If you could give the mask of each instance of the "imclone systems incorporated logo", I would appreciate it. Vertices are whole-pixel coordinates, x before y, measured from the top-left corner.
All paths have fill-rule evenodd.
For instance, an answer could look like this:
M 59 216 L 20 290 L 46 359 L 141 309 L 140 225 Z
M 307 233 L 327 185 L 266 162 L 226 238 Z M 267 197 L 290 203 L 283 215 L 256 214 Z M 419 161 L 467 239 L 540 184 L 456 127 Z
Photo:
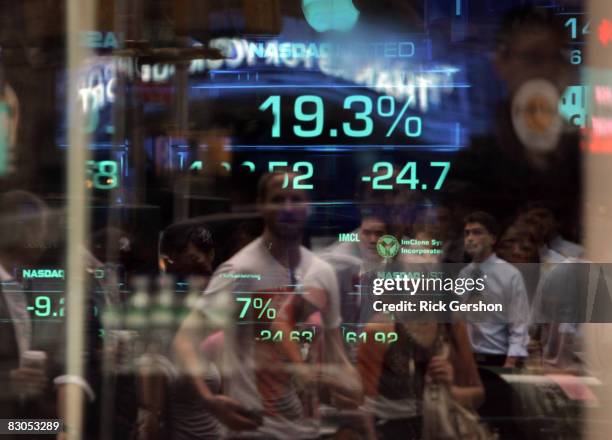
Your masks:
M 400 244 L 396 237 L 389 235 L 385 235 L 380 237 L 377 243 L 377 251 L 382 258 L 393 258 L 399 253 L 400 249 Z

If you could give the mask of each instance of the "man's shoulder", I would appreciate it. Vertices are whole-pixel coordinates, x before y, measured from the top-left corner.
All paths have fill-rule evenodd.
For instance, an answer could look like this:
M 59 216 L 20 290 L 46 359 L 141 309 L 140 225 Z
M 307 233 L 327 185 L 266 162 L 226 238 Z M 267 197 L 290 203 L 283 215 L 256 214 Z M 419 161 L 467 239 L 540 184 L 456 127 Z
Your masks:
M 333 269 L 337 272 L 361 266 L 363 260 L 353 252 L 349 252 L 344 248 L 341 249 L 339 246 L 334 248 L 327 248 L 320 252 L 316 253 L 317 256 L 332 266 Z M 340 245 L 349 244 L 353 244 L 351 243 L 340 243 Z
M 336 274 L 333 265 L 320 256 L 302 246 L 302 260 L 301 264 L 304 264 L 303 269 L 307 276 L 311 277 L 316 277 L 321 282 L 335 282 Z
M 501 258 L 495 254 L 490 258 L 492 259 L 493 267 L 498 268 L 502 268 L 510 272 L 514 271 L 518 271 L 518 269 L 509 262 L 502 258 Z
M 219 268 L 247 268 L 261 262 L 263 250 L 261 236 L 252 241 L 237 252 L 226 261 L 219 266 Z
M 360 254 L 359 246 L 357 242 L 340 242 L 338 241 L 324 249 L 322 253 L 327 253 L 344 255 L 359 256 Z
M 469 274 L 474 270 L 475 266 L 475 264 L 474 263 L 470 263 L 461 268 L 458 274 L 460 276 L 465 276 Z
M 493 266 L 499 273 L 512 280 L 519 277 L 522 281 L 522 275 L 520 271 L 512 264 L 505 260 L 496 256 L 495 257 L 494 264 Z
M 300 246 L 302 257 L 303 255 L 302 262 L 308 265 L 308 268 L 325 269 L 333 270 L 332 266 L 323 255 L 320 255 L 315 253 L 304 246 Z

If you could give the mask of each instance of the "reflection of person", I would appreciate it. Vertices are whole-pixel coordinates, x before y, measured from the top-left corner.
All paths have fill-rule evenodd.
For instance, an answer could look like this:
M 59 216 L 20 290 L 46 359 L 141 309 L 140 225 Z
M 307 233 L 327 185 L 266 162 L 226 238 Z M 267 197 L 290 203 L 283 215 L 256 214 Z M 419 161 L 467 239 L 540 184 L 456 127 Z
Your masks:
M 482 401 L 484 393 L 470 348 L 464 323 L 440 324 L 436 322 L 392 322 L 388 315 L 375 315 L 365 330 L 366 342 L 360 344 L 358 350 L 358 368 L 362 379 L 366 401 L 365 406 L 372 411 L 380 419 L 377 428 L 382 439 L 422 439 L 422 403 L 424 387 L 427 380 L 433 380 L 450 387 L 452 396 L 461 404 L 476 409 Z M 439 336 L 450 342 L 450 358 L 442 357 L 436 351 Z
M 466 251 L 473 261 L 460 272 L 459 277 L 466 278 L 485 278 L 485 289 L 477 295 L 491 304 L 503 304 L 503 312 L 487 312 L 484 322 L 473 322 L 468 325 L 469 337 L 479 365 L 512 367 L 517 366 L 520 360 L 527 356 L 527 345 L 528 341 L 527 322 L 529 312 L 527 295 L 522 276 L 517 269 L 505 261 L 497 257 L 492 248 L 496 242 L 497 224 L 493 217 L 483 212 L 475 212 L 465 217 L 464 242 Z M 465 301 L 473 300 L 470 295 Z
M 413 225 L 413 236 L 408 245 L 404 246 L 406 253 L 399 256 L 398 258 L 404 265 L 417 264 L 423 264 L 435 265 L 441 261 L 442 251 L 436 246 L 432 244 L 433 240 L 438 239 L 436 234 L 437 230 L 434 226 L 426 224 L 417 224 Z M 436 266 L 431 266 L 432 271 Z
M 463 262 L 463 243 L 460 225 L 455 220 L 458 214 L 462 218 L 460 207 L 456 207 L 448 202 L 435 202 L 430 204 L 427 208 L 420 211 L 413 225 L 411 237 L 414 238 L 417 232 L 426 229 L 437 240 L 443 243 L 443 248 L 444 252 L 443 261 L 448 262 Z M 452 251 L 449 247 L 453 247 Z M 452 252 L 451 256 L 448 252 Z M 459 247 L 459 249 L 454 248 Z
M 358 259 L 364 266 L 365 271 L 370 266 L 375 266 L 379 265 L 382 259 L 377 250 L 378 239 L 388 232 L 388 220 L 385 210 L 381 207 L 368 205 L 361 208 L 361 221 L 359 227 L 352 233 L 357 235 L 357 241 L 338 242 L 327 248 L 322 254 L 326 255 L 349 256 Z
M 368 210 L 364 209 L 362 212 L 362 220 L 358 231 L 360 254 L 365 263 L 374 264 L 381 262 L 381 258 L 377 250 L 377 245 L 379 240 L 387 231 L 387 226 L 385 216 L 383 213 L 377 213 L 376 210 Z
M 233 432 L 229 437 L 252 438 L 311 438 L 317 436 L 317 426 L 306 422 L 303 407 L 294 384 L 294 371 L 298 376 L 300 383 L 308 383 L 313 378 L 308 369 L 304 368 L 302 355 L 294 337 L 295 324 L 318 312 L 323 324 L 326 350 L 339 356 L 342 352 L 338 329 L 340 323 L 339 302 L 336 279 L 332 267 L 300 245 L 308 212 L 306 192 L 292 188 L 293 174 L 272 173 L 262 176 L 258 188 L 258 200 L 264 223 L 264 233 L 218 268 L 198 305 L 182 324 L 175 341 L 176 351 L 207 407 Z M 224 350 L 221 361 L 224 386 L 224 395 L 214 395 L 198 374 L 199 364 L 195 347 L 206 333 L 220 329 L 224 330 Z M 274 320 L 274 312 L 263 315 L 253 308 L 259 301 L 279 314 Z M 237 431 L 252 431 L 240 435 Z
M 505 230 L 496 246 L 496 254 L 503 260 L 515 265 L 522 275 L 526 286 L 530 303 L 534 296 L 536 291 L 540 276 L 540 257 L 537 240 L 535 236 L 530 229 L 515 223 Z
M 561 225 L 576 224 L 575 217 L 579 210 L 580 180 L 580 158 L 577 135 L 564 126 L 558 139 L 552 128 L 555 124 L 551 123 L 541 130 L 542 136 L 549 135 L 555 142 L 545 151 L 530 147 L 525 141 L 536 137 L 518 133 L 512 111 L 512 101 L 528 82 L 537 79 L 545 80 L 560 96 L 572 80 L 572 67 L 564 53 L 567 31 L 550 10 L 533 6 L 526 6 L 513 10 L 504 17 L 498 35 L 498 43 L 495 56 L 495 68 L 508 90 L 508 99 L 500 103 L 494 131 L 484 136 L 472 138 L 469 148 L 457 155 L 447 186 L 452 187 L 450 180 L 463 187 L 461 198 L 472 206 L 481 206 L 501 219 L 514 215 L 516 207 L 535 199 L 550 203 L 559 212 Z M 537 102 L 542 96 L 538 87 L 534 87 L 528 95 L 529 103 Z M 558 102 L 548 102 L 552 109 L 556 110 Z M 551 120 L 557 121 L 556 114 Z
M 579 323 L 586 320 L 586 306 L 589 289 L 589 274 L 590 264 L 577 262 L 566 264 L 559 264 L 550 270 L 541 280 L 532 307 L 532 319 L 535 328 L 539 328 L 542 350 L 542 360 L 550 366 L 565 367 L 575 362 L 574 354 L 579 351 Z M 605 289 L 605 283 L 600 283 L 599 277 L 595 277 L 592 284 L 597 287 L 593 290 Z M 609 295 L 605 292 L 605 296 Z
M 207 227 L 199 222 L 191 221 L 172 224 L 161 233 L 159 249 L 161 268 L 167 273 L 171 275 L 178 281 L 185 281 L 191 276 L 198 276 L 209 277 L 212 273 L 213 260 L 215 255 L 214 244 L 211 233 Z
M 210 410 L 202 401 L 197 389 L 193 387 L 191 381 L 186 377 L 180 376 L 170 384 L 168 400 L 169 405 L 168 413 L 170 436 L 171 440 L 189 440 L 193 439 L 204 440 L 216 440 L 220 438 L 221 432 L 221 425 Z M 202 377 L 211 392 L 218 395 L 221 391 L 222 378 L 218 366 L 223 348 L 224 337 L 222 331 L 213 334 L 203 341 L 199 348 L 203 358 L 201 362 L 208 362 L 206 371 Z
M 550 235 L 550 224 L 542 219 L 539 215 L 535 214 L 531 210 L 519 216 L 516 222 L 517 226 L 528 230 L 534 237 L 538 246 L 539 258 L 542 268 L 543 273 L 547 272 L 557 264 L 562 263 L 566 258 L 562 255 L 549 247 Z
M 562 262 L 567 258 L 578 258 L 583 255 L 584 249 L 576 243 L 571 242 L 562 237 L 559 230 L 559 225 L 554 214 L 550 209 L 543 207 L 537 207 L 527 211 L 519 217 L 519 222 L 532 226 L 535 230 L 540 241 L 540 255 L 543 262 L 556 263 Z
M 540 257 L 537 240 L 535 236 L 530 229 L 522 227 L 520 224 L 513 224 L 504 232 L 497 245 L 497 254 L 504 260 L 514 264 L 529 263 L 539 264 Z
M 139 432 L 145 438 L 158 438 L 162 433 L 175 440 L 196 438 L 203 439 L 218 439 L 220 434 L 219 424 L 215 418 L 201 402 L 189 380 L 176 374 L 176 370 L 171 365 L 164 352 L 154 351 L 154 355 L 144 356 L 141 360 L 141 369 L 139 379 L 141 406 L 139 417 Z M 213 237 L 210 231 L 203 222 L 195 220 L 187 220 L 169 225 L 160 235 L 159 246 L 159 268 L 165 275 L 160 278 L 160 289 L 175 289 L 171 283 L 201 280 L 204 289 L 212 272 L 212 266 L 215 253 Z M 211 365 L 212 374 L 202 376 L 212 391 L 217 392 L 220 385 L 220 379 L 215 366 Z
M 0 158 L 0 174 L 13 173 L 16 171 L 16 147 L 17 133 L 19 125 L 19 101 L 15 92 L 11 86 L 5 83 L 4 78 L 0 78 L 0 126 L 3 128 L 0 131 L 0 148 L 3 152 L 7 156 Z M 0 76 L 2 76 L 1 68 L 0 66 Z
M 377 250 L 378 239 L 387 233 L 387 219 L 384 209 L 372 206 L 366 206 L 361 209 L 361 223 L 356 232 L 359 242 L 343 242 L 334 244 L 319 255 L 334 268 L 339 283 L 341 299 L 341 315 L 344 321 L 352 323 L 358 321 L 360 316 L 360 310 L 364 305 L 364 301 L 361 296 L 358 288 L 361 284 L 363 274 L 381 267 L 383 260 Z
M 0 363 L 1 367 L 0 376 L 2 384 L 1 411 L 3 417 L 32 417 L 31 407 L 49 386 L 49 378 L 42 364 L 39 368 L 24 366 L 20 361 L 28 351 L 32 349 L 32 322 L 27 310 L 28 299 L 23 287 L 17 282 L 12 274 L 14 270 L 29 266 L 34 263 L 44 244 L 46 224 L 46 208 L 43 202 L 31 194 L 21 191 L 3 194 L 0 203 L 0 219 L 2 223 L 0 238 L 0 278 L 2 282 L 2 293 L 0 297 Z M 28 395 L 26 401 L 21 397 Z
M 220 427 L 218 421 L 202 403 L 195 389 L 188 378 L 177 376 L 174 369 L 164 368 L 168 365 L 166 359 L 158 356 L 147 360 L 149 368 L 157 363 L 160 367 L 159 371 L 166 373 L 158 376 L 145 374 L 141 385 L 143 400 L 142 406 L 150 411 L 151 419 L 149 433 L 157 432 L 161 423 L 160 414 L 167 415 L 167 434 L 174 440 L 197 439 L 218 439 L 220 435 Z M 213 235 L 203 222 L 195 220 L 188 220 L 170 225 L 160 234 L 159 251 L 159 268 L 170 277 L 163 280 L 168 284 L 171 280 L 178 282 L 193 281 L 198 277 L 204 284 L 200 287 L 205 288 L 212 273 L 212 266 L 215 254 Z M 213 392 L 218 393 L 221 381 L 217 368 L 211 363 L 207 372 L 203 377 L 207 385 Z M 211 340 L 223 340 L 222 333 L 212 336 Z
M 550 80 L 561 90 L 568 86 L 572 75 L 572 67 L 563 51 L 566 40 L 566 31 L 559 19 L 546 9 L 533 6 L 522 6 L 508 12 L 503 18 L 497 38 L 497 45 L 495 57 L 495 68 L 507 86 L 509 92 L 513 93 L 523 84 L 527 81 L 534 78 L 544 78 Z
M 87 381 L 79 377 L 61 374 L 61 363 L 59 347 L 48 348 L 54 343 L 47 340 L 43 341 L 48 333 L 57 332 L 57 322 L 32 321 L 28 311 L 28 304 L 32 304 L 29 294 L 23 285 L 26 281 L 18 282 L 13 274 L 36 264 L 47 244 L 48 210 L 44 202 L 33 194 L 23 191 L 11 191 L 0 196 L 0 278 L 2 282 L 0 297 L 0 381 L 3 391 L 0 395 L 0 412 L 4 418 L 38 418 L 61 417 L 63 409 L 62 401 L 67 384 L 79 385 L 91 400 L 94 396 L 93 390 Z M 57 408 L 51 393 L 51 377 L 58 388 Z

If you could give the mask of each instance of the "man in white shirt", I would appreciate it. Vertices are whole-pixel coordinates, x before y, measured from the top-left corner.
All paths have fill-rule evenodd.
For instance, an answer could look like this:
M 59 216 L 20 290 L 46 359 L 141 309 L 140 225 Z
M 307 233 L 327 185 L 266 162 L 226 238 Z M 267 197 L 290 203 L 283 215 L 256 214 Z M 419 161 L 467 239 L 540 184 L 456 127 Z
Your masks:
M 496 242 L 497 226 L 495 219 L 486 212 L 475 212 L 465 217 L 464 238 L 465 250 L 473 261 L 460 272 L 459 278 L 484 278 L 485 289 L 481 292 L 467 297 L 466 302 L 474 301 L 473 295 L 478 295 L 478 298 L 491 304 L 502 304 L 503 310 L 499 312 L 489 312 L 474 319 L 474 315 L 466 315 L 472 321 L 468 326 L 469 337 L 478 363 L 484 366 L 516 367 L 527 356 L 529 307 L 527 294 L 521 273 L 514 266 L 496 256 L 492 249 Z
M 384 261 L 377 251 L 377 244 L 379 239 L 388 232 L 388 221 L 386 213 L 383 207 L 373 206 L 364 206 L 361 210 L 361 222 L 359 228 L 355 231 L 358 241 L 354 242 L 336 242 L 318 255 L 333 267 L 339 282 L 341 302 L 341 314 L 345 323 L 368 322 L 360 321 L 361 317 L 370 315 L 372 311 L 372 301 L 366 291 L 361 289 L 364 284 L 363 276 L 369 272 L 376 272 L 384 269 Z
M 200 301 L 181 326 L 175 341 L 177 355 L 206 404 L 217 418 L 230 429 L 227 438 L 245 438 L 308 439 L 318 437 L 318 424 L 306 415 L 294 383 L 312 384 L 312 372 L 306 366 L 298 343 L 317 343 L 312 333 L 305 333 L 294 326 L 320 313 L 323 336 L 327 355 L 335 354 L 339 359 L 326 358 L 326 364 L 338 362 L 349 368 L 343 353 L 338 329 L 341 321 L 337 281 L 332 267 L 301 245 L 304 227 L 308 216 L 308 200 L 306 192 L 294 188 L 293 175 L 289 173 L 272 173 L 263 176 L 258 186 L 258 200 L 264 223 L 263 234 L 244 248 L 217 269 Z M 223 395 L 212 394 L 202 379 L 202 366 L 194 348 L 204 337 L 216 330 L 224 330 L 224 347 L 221 363 L 224 385 Z

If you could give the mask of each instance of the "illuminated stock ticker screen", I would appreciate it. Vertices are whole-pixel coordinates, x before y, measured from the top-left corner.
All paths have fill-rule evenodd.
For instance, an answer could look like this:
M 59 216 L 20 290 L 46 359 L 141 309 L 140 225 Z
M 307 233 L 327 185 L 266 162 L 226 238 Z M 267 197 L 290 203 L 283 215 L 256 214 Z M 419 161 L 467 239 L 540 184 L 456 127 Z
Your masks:
M 592 16 L 579 0 L 159 0 L 111 2 L 98 8 L 92 28 L 74 30 L 83 59 L 71 66 L 50 10 L 37 17 L 44 32 L 25 31 L 23 41 L 2 44 L 0 85 L 7 83 L 0 114 L 0 174 L 43 197 L 44 203 L 21 193 L 4 195 L 0 221 L 13 208 L 27 219 L 2 229 L 15 232 L 0 244 L 0 277 L 27 292 L 27 312 L 42 340 L 63 349 L 63 326 L 70 322 L 70 254 L 84 265 L 85 354 L 92 394 L 86 438 L 261 439 L 303 438 L 416 439 L 431 431 L 433 381 L 468 409 L 467 425 L 482 436 L 453 434 L 443 438 L 580 438 L 584 408 L 598 405 L 592 393 L 601 384 L 585 366 L 580 323 L 609 321 L 607 302 L 597 302 L 603 285 L 584 256 L 584 155 L 610 152 L 612 86 L 604 63 L 587 63 L 591 42 L 603 51 L 612 41 L 612 17 Z M 74 208 L 65 189 L 78 135 L 85 139 L 81 204 L 87 240 L 71 245 Z M 10 246 L 23 233 L 23 258 Z M 52 360 L 36 351 L 28 360 Z M 35 73 L 20 74 L 24 62 Z M 451 357 L 440 355 L 448 343 Z

